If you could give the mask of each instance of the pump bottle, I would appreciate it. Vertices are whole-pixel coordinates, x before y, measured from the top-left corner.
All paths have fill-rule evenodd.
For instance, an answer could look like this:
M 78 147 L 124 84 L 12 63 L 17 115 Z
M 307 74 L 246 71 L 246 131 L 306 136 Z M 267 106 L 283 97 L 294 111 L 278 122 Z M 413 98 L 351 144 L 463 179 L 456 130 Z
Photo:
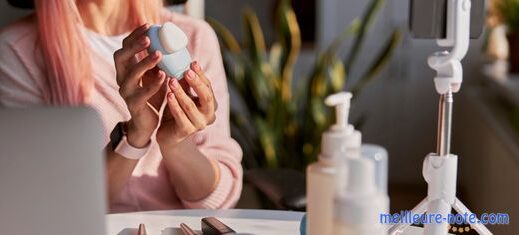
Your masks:
M 340 190 L 334 204 L 334 234 L 349 235 L 387 235 L 386 228 L 380 222 L 380 217 L 382 213 L 388 213 L 389 207 L 389 199 L 387 194 L 380 192 L 375 179 L 375 165 L 372 159 L 364 158 L 349 158 L 346 165 L 347 171 L 347 180 L 346 187 Z
M 323 133 L 321 147 L 321 153 L 318 158 L 318 161 L 309 165 L 307 169 L 307 234 L 312 235 L 329 235 L 333 234 L 333 213 L 334 199 L 339 183 L 336 179 L 337 177 L 337 167 L 342 162 L 341 158 L 344 158 L 349 150 L 360 153 L 360 133 L 354 130 L 353 126 L 347 123 L 350 105 L 351 93 L 342 92 L 329 96 L 325 101 L 326 105 L 335 107 L 336 117 L 336 122 L 330 129 Z M 358 150 L 347 147 L 351 145 L 358 145 Z

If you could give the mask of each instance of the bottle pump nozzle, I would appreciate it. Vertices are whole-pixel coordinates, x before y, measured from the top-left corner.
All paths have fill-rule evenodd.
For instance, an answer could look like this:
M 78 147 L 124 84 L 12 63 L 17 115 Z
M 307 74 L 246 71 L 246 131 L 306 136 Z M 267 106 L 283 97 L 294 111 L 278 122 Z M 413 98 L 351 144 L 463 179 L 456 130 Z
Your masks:
M 333 130 L 343 130 L 347 128 L 348 128 L 348 119 L 350 106 L 352 95 L 350 92 L 340 92 L 329 96 L 325 99 L 325 103 L 326 105 L 331 107 L 335 107 L 336 118 L 336 122 L 332 127 Z
M 348 92 L 340 92 L 328 96 L 324 101 L 326 105 L 335 108 L 336 116 L 336 122 L 330 129 L 323 133 L 321 149 L 322 155 L 333 155 L 339 153 L 343 153 L 349 149 L 356 148 L 360 149 L 361 141 L 361 136 L 360 132 L 356 131 L 353 126 L 348 123 L 348 118 L 352 94 Z

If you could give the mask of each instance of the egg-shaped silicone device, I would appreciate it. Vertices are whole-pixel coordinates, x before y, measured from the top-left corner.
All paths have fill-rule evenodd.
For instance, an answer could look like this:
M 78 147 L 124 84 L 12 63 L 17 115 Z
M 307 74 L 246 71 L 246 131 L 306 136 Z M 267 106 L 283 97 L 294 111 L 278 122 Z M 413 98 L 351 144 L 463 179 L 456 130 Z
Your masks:
M 147 34 L 151 42 L 148 52 L 152 53 L 159 50 L 163 55 L 162 60 L 159 62 L 158 67 L 165 72 L 168 76 L 177 78 L 179 80 L 183 78 L 185 71 L 187 71 L 192 61 L 191 57 L 187 49 L 188 39 L 185 33 L 177 26 L 169 21 L 163 25 L 154 25 L 150 27 Z

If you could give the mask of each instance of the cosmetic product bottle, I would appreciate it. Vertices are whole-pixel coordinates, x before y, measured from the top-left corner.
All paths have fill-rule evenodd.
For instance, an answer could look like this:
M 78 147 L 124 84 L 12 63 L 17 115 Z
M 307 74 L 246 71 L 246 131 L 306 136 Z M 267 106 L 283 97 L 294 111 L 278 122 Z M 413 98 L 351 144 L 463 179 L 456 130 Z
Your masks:
M 333 234 L 350 235 L 387 235 L 386 227 L 380 223 L 380 215 L 383 213 L 388 213 L 389 207 L 389 200 L 386 194 L 379 192 L 375 180 L 375 163 L 370 159 L 362 157 L 360 158 L 348 158 L 346 166 L 347 168 L 347 180 L 346 187 L 339 192 L 334 204 L 334 225 Z
M 348 147 L 351 142 L 358 143 L 359 147 L 358 151 L 360 154 L 360 133 L 354 130 L 353 126 L 347 123 L 350 105 L 351 93 L 341 92 L 327 97 L 325 101 L 326 105 L 335 107 L 336 117 L 336 122 L 330 129 L 323 133 L 321 147 L 321 152 L 318 157 L 318 161 L 309 165 L 307 169 L 307 227 L 306 232 L 310 235 L 331 235 L 333 228 L 333 202 L 337 189 L 338 182 L 336 180 L 337 176 L 336 174 L 338 165 L 342 162 L 341 158 L 346 158 Z
M 374 162 L 375 172 L 375 181 L 378 191 L 384 194 L 387 194 L 388 170 L 388 153 L 385 148 L 381 146 L 372 144 L 362 144 L 361 149 L 361 153 L 362 157 L 370 159 Z

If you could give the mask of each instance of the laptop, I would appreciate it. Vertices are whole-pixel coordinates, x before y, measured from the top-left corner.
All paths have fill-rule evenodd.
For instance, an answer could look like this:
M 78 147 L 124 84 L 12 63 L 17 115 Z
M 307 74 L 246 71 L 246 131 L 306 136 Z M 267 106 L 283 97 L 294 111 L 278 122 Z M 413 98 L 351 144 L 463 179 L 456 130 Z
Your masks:
M 83 235 L 100 235 L 106 233 L 105 225 L 106 201 L 104 170 L 102 125 L 95 111 L 87 108 L 31 108 L 29 109 L 0 109 L 0 234 L 23 235 L 31 235 L 35 234 L 44 235 L 68 234 Z

